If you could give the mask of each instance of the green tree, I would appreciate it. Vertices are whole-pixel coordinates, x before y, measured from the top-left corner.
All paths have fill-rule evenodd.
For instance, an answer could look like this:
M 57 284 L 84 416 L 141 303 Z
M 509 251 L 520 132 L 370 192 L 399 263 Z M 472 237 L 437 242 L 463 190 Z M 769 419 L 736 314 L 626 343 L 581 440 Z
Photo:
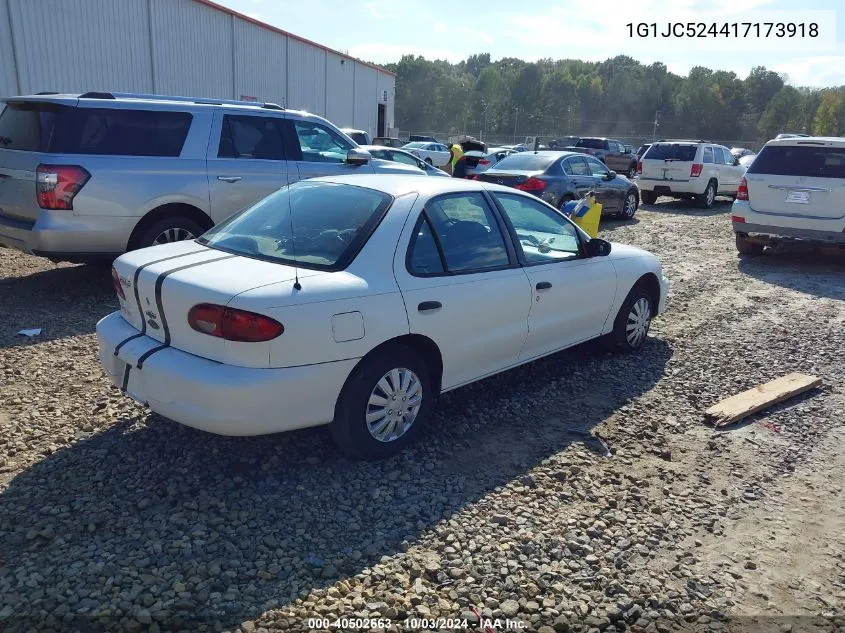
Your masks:
M 813 134 L 821 136 L 837 136 L 840 132 L 842 126 L 843 110 L 843 98 L 841 93 L 832 90 L 823 92 L 813 123 Z

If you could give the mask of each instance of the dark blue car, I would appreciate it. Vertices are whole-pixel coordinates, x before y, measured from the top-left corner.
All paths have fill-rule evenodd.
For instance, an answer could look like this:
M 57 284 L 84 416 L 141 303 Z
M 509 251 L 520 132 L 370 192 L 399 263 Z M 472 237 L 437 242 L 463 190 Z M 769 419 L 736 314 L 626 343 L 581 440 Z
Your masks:
M 492 168 L 476 176 L 478 180 L 505 185 L 528 192 L 559 208 L 569 201 L 581 198 L 589 191 L 595 192 L 597 200 L 603 205 L 602 215 L 615 215 L 627 219 L 633 218 L 639 205 L 639 191 L 631 181 L 611 170 L 597 159 L 581 153 L 558 151 L 519 152 L 504 158 Z

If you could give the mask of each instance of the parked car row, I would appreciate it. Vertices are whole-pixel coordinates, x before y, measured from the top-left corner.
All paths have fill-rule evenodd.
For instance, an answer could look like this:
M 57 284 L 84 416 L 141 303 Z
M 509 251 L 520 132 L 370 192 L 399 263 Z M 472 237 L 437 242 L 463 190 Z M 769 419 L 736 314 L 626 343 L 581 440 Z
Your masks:
M 427 169 L 408 163 L 374 159 L 343 132 L 321 117 L 262 103 L 100 92 L 77 95 L 34 95 L 7 99 L 0 120 L 0 245 L 56 260 L 78 261 L 109 260 L 126 251 L 169 242 L 195 238 L 219 222 L 283 186 L 307 178 L 355 173 L 428 173 Z

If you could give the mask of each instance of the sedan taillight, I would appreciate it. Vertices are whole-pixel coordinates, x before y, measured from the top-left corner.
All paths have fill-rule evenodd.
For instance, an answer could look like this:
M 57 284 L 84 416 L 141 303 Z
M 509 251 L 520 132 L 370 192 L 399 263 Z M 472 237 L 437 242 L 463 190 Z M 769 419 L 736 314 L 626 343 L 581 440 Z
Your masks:
M 530 177 L 525 181 L 519 184 L 515 185 L 514 189 L 515 188 L 524 191 L 540 191 L 546 188 L 546 182 L 535 177 Z
M 114 287 L 116 292 L 120 298 L 125 300 L 126 298 L 119 275 L 116 269 L 112 266 L 111 273 L 112 279 Z
M 490 160 L 484 159 L 482 159 L 478 161 L 479 166 L 480 165 L 488 165 L 490 164 Z
M 199 304 L 192 307 L 188 314 L 188 322 L 191 328 L 201 333 L 231 341 L 246 342 L 263 342 L 271 340 L 281 335 L 284 331 L 283 325 L 270 317 L 251 312 L 214 304 Z

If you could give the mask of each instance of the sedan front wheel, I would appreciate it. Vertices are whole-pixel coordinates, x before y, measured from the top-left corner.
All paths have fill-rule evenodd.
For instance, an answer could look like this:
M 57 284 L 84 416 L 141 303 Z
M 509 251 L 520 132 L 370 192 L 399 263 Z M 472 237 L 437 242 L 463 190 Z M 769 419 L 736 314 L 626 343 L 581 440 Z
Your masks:
M 612 335 L 617 346 L 626 351 L 632 351 L 640 348 L 645 344 L 654 313 L 654 308 L 652 298 L 643 285 L 637 284 L 631 291 L 620 309 L 614 322 L 614 327 Z

